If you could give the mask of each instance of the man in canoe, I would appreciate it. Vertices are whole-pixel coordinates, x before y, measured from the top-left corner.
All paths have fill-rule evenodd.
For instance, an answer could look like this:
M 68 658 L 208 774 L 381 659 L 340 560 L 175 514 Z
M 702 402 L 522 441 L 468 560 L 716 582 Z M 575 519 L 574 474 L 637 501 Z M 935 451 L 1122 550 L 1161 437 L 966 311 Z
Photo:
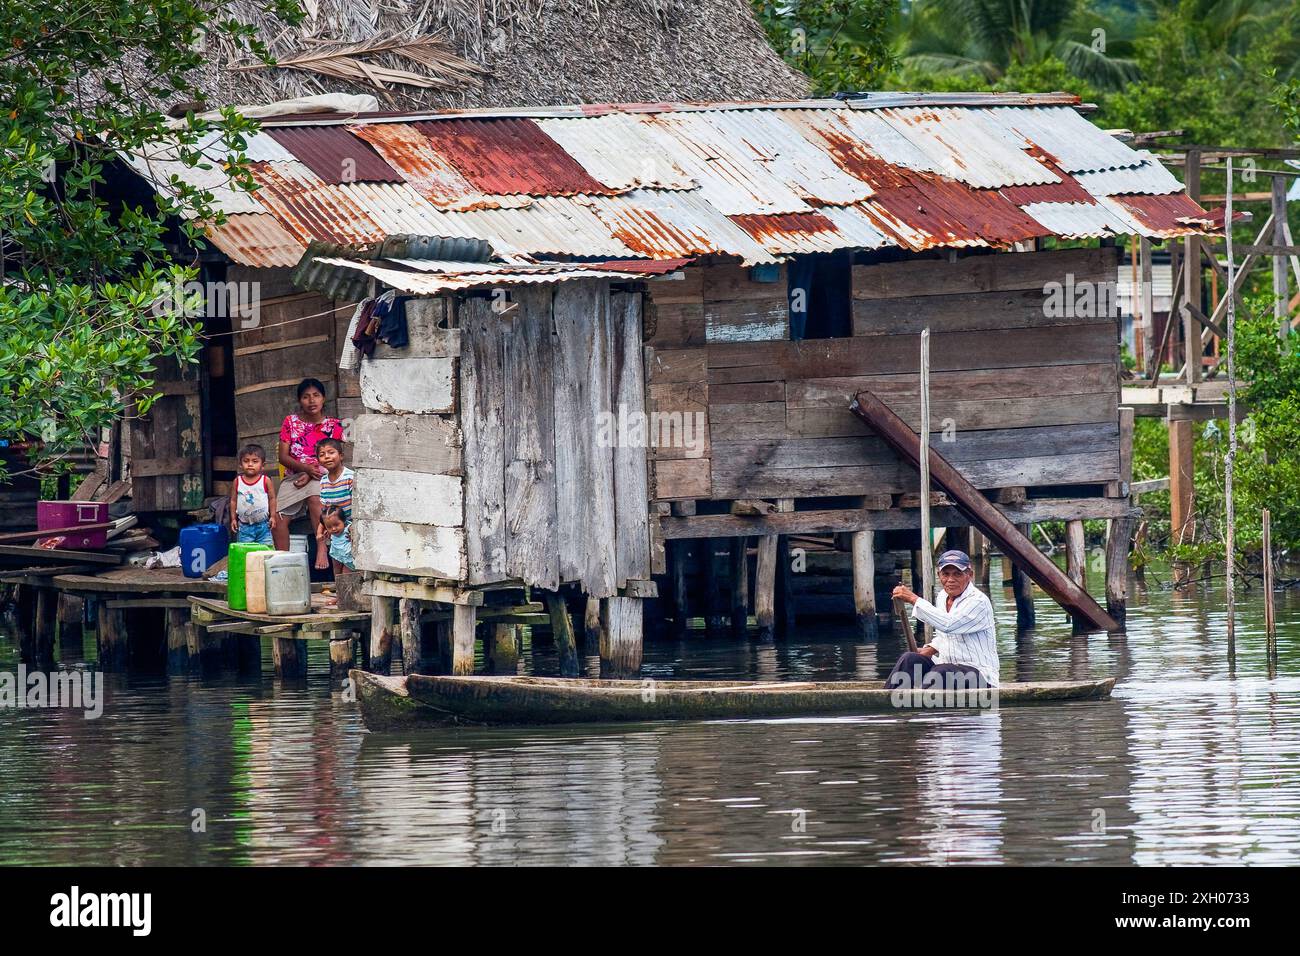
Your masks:
M 934 636 L 929 644 L 901 656 L 886 680 L 886 687 L 997 687 L 999 667 L 993 610 L 989 598 L 973 584 L 973 572 L 969 556 L 960 550 L 948 550 L 938 560 L 939 582 L 943 590 L 942 609 L 901 584 L 893 589 L 893 597 L 912 604 L 914 617 L 934 627 Z

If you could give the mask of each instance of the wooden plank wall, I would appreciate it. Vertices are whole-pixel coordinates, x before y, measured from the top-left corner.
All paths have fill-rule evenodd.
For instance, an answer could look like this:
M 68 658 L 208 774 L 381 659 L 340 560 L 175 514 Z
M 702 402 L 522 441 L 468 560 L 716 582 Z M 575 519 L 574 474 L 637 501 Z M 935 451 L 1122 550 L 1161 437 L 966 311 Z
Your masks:
M 1075 284 L 1114 282 L 1115 249 L 973 256 L 953 262 L 928 258 L 853 267 L 853 337 L 791 342 L 773 325 L 769 339 L 717 340 L 700 314 L 689 311 L 672 282 L 650 282 L 656 318 L 661 315 L 660 290 L 666 290 L 673 322 L 656 325 L 648 361 L 651 411 L 708 410 L 708 435 L 703 451 L 689 456 L 680 449 L 652 449 L 652 497 L 657 500 L 850 495 L 917 490 L 917 476 L 846 410 L 851 396 L 863 387 L 875 391 L 916 428 L 919 424 L 919 329 L 932 329 L 932 415 L 936 447 L 979 487 L 1102 483 L 1119 477 L 1118 384 L 1118 326 L 1114 316 L 1053 316 L 1044 311 L 1044 284 L 1073 278 Z M 689 279 L 684 289 L 716 287 L 705 265 L 702 279 Z M 746 289 L 729 268 L 723 281 L 734 289 Z M 741 293 L 761 302 L 758 288 Z
M 460 419 L 464 434 L 466 582 L 479 585 L 508 579 L 552 589 L 562 582 L 579 582 L 588 595 L 610 597 L 629 580 L 650 577 L 650 547 L 645 449 L 620 444 L 610 427 L 614 414 L 645 414 L 640 293 L 611 293 L 607 282 L 593 281 L 515 290 L 508 311 L 497 313 L 490 298 L 470 299 L 461 305 L 462 358 L 459 371 Z
M 351 423 L 352 459 L 356 474 L 353 505 L 354 554 L 358 570 L 393 572 L 461 581 L 466 575 L 465 495 L 467 488 L 463 438 L 451 389 L 461 348 L 461 329 L 455 327 L 455 308 L 442 298 L 423 298 L 407 303 L 409 347 L 397 350 L 378 343 L 372 356 L 363 359 L 355 382 L 363 412 Z M 479 422 L 478 409 L 471 404 L 473 422 Z
M 181 370 L 174 359 L 159 360 L 154 390 L 162 394 L 144 414 L 131 420 L 130 429 L 132 505 L 136 512 L 166 511 L 192 509 L 201 506 L 203 501 L 202 429 L 199 367 L 192 364 Z

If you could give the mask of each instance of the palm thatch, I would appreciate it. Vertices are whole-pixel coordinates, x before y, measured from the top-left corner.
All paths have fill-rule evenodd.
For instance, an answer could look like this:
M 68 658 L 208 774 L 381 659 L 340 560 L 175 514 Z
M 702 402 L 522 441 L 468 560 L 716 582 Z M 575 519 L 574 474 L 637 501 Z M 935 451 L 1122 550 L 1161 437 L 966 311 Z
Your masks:
M 808 93 L 807 79 L 788 67 L 771 49 L 751 13 L 747 0 L 301 0 L 306 16 L 296 28 L 262 21 L 254 1 L 235 2 L 229 13 L 259 27 L 277 65 L 265 66 L 239 59 L 231 49 L 212 48 L 202 84 L 210 106 L 262 103 L 324 93 L 372 93 L 386 110 L 552 105 L 562 103 L 676 100 L 797 98 Z

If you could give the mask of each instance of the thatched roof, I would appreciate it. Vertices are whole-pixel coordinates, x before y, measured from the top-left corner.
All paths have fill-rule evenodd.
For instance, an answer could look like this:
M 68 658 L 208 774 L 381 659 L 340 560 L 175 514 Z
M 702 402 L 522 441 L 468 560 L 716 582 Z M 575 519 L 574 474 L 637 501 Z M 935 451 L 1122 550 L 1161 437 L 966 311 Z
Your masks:
M 789 68 L 769 46 L 745 0 L 301 0 L 307 15 L 299 26 L 290 28 L 255 20 L 256 3 L 235 3 L 232 13 L 264 27 L 262 36 L 281 65 L 269 68 L 233 59 L 231 50 L 209 49 L 212 65 L 202 82 L 210 106 L 254 104 L 328 92 L 367 93 L 377 96 L 382 110 L 543 105 L 561 103 L 797 98 L 809 92 L 806 78 Z

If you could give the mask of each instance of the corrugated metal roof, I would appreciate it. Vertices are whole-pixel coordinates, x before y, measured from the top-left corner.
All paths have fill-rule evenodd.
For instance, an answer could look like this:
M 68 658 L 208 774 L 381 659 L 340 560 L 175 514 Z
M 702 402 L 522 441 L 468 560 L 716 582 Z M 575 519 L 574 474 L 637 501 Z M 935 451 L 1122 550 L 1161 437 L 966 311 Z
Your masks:
M 849 99 L 776 103 L 604 104 L 532 110 L 492 110 L 277 120 L 248 140 L 258 190 L 252 196 L 215 188 L 214 177 L 180 167 L 175 174 L 214 189 L 228 211 L 247 216 L 217 245 L 238 261 L 284 261 L 287 242 L 369 243 L 395 233 L 485 239 L 497 258 L 517 262 L 549 257 L 668 259 L 713 254 L 734 255 L 746 264 L 778 261 L 801 252 L 894 246 L 915 250 L 947 246 L 1007 246 L 1026 239 L 1049 236 L 1079 238 L 1134 233 L 1160 238 L 1202 229 L 1205 214 L 1149 154 L 1134 151 L 1079 115 L 1068 96 L 884 94 Z M 359 160 L 349 175 L 337 171 L 349 157 Z M 281 228 L 273 231 L 256 213 L 271 215 Z M 264 235 L 272 248 L 259 252 L 256 237 Z

